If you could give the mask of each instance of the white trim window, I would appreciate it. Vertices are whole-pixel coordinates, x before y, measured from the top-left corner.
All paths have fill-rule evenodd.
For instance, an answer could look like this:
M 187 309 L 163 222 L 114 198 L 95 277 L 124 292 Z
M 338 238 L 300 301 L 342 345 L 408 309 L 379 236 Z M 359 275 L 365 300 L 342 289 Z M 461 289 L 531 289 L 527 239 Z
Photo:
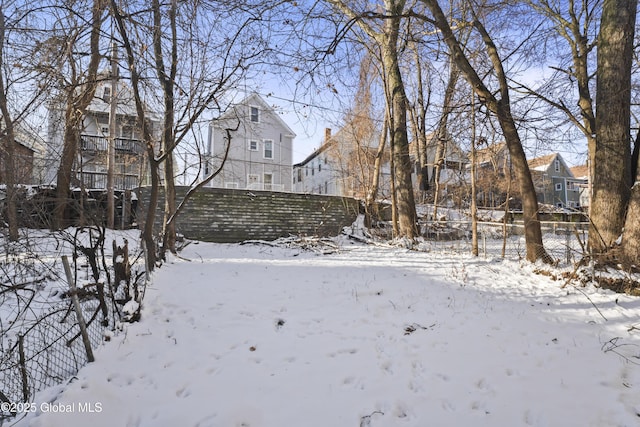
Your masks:
M 250 151 L 258 151 L 258 147 L 259 145 L 257 140 L 249 140 L 248 145 L 249 152 Z
M 259 109 L 257 106 L 250 106 L 250 121 L 254 123 L 258 123 L 260 122 L 260 118 Z
M 273 142 L 272 140 L 264 140 L 263 143 L 263 157 L 266 159 L 273 159 L 274 157 Z
M 555 172 L 559 172 L 560 170 L 560 160 L 556 158 L 555 161 Z
M 562 183 L 556 183 L 555 186 L 555 190 L 558 191 L 562 191 Z

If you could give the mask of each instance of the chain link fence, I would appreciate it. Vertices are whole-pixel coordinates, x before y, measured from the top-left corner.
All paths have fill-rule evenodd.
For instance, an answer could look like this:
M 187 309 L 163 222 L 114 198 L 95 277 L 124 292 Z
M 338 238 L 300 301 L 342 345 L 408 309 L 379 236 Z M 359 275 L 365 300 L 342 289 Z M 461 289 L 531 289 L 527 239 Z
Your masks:
M 5 253 L 0 260 L 0 272 L 2 279 L 0 290 L 0 382 L 0 401 L 5 403 L 0 412 L 0 427 L 4 421 L 15 419 L 17 403 L 33 401 L 35 393 L 47 387 L 59 384 L 72 378 L 82 366 L 93 359 L 93 350 L 110 337 L 110 330 L 117 328 L 124 316 L 122 309 L 135 287 L 135 295 L 142 294 L 137 287 L 138 281 L 146 277 L 144 272 L 132 276 L 127 242 L 121 247 L 113 243 L 113 253 L 105 253 L 105 229 L 89 228 L 51 240 L 50 233 L 40 239 L 31 238 L 29 244 L 20 244 L 4 241 Z M 117 272 L 124 272 L 129 275 L 125 277 Z
M 587 239 L 588 224 L 583 222 L 541 222 L 541 228 L 543 235 L 543 242 L 546 252 L 560 265 L 572 265 L 580 260 L 584 255 Z M 478 222 L 478 247 L 479 255 L 486 257 L 502 257 L 510 259 L 523 259 L 526 255 L 526 249 L 524 233 L 524 227 L 523 223 Z M 472 253 L 472 240 L 471 235 L 472 225 L 471 221 L 449 221 L 426 221 L 421 224 L 421 233 L 424 237 L 424 245 L 428 250 L 461 253 Z

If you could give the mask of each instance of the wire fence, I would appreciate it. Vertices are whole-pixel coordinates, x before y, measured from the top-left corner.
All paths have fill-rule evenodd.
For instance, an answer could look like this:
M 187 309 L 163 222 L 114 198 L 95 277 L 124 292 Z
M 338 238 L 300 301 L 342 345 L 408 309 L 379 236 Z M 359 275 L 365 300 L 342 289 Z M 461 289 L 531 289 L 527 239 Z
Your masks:
M 4 397 L 9 402 L 28 402 L 36 392 L 46 387 L 58 384 L 68 379 L 77 373 L 79 369 L 89 361 L 83 343 L 77 315 L 70 300 L 54 305 L 51 309 L 36 320 L 32 325 L 7 339 L 7 346 L 0 361 L 0 383 Z M 112 322 L 102 316 L 94 315 L 100 304 L 96 301 L 87 300 L 81 303 L 83 314 L 91 318 L 87 323 L 88 338 L 93 349 L 103 341 L 105 327 Z M 6 416 L 11 414 L 2 413 Z
M 32 402 L 35 394 L 47 387 L 63 383 L 71 378 L 88 362 L 93 361 L 93 350 L 110 337 L 109 330 L 115 329 L 123 319 L 122 307 L 130 298 L 132 287 L 138 296 L 137 278 L 146 277 L 143 273 L 132 278 L 127 243 L 122 248 L 113 243 L 113 253 L 108 263 L 104 245 L 104 229 L 94 228 L 82 237 L 78 232 L 66 240 L 58 253 L 71 253 L 71 263 L 65 255 L 49 256 L 9 245 L 4 259 L 0 260 L 0 272 L 3 276 L 3 283 L 0 289 L 0 331 L 0 403 L 0 426 L 7 420 L 14 420 L 24 402 Z
M 546 252 L 560 265 L 571 265 L 580 260 L 584 255 L 586 245 L 588 224 L 583 222 L 541 222 L 541 228 L 543 236 L 543 242 Z M 523 223 L 478 222 L 478 245 L 479 255 L 486 257 L 502 257 L 512 259 L 523 259 L 526 255 L 526 248 Z M 472 240 L 471 235 L 472 225 L 470 221 L 452 221 L 429 221 L 421 224 L 421 232 L 424 237 L 427 248 L 434 251 L 445 251 L 459 253 L 472 253 Z

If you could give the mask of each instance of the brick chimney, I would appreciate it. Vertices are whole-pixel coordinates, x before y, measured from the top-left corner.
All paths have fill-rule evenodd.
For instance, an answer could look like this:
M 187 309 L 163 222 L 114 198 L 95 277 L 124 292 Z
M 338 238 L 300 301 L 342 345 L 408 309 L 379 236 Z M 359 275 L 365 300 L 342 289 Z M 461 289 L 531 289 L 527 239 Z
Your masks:
M 325 142 L 327 142 L 331 139 L 331 135 L 332 131 L 331 128 L 325 128 Z

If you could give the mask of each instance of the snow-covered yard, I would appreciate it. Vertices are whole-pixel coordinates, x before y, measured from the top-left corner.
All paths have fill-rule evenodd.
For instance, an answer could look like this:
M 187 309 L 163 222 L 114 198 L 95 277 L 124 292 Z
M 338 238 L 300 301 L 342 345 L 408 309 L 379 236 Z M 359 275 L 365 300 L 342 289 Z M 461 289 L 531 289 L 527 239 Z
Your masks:
M 640 426 L 640 299 L 589 287 L 578 289 L 533 273 L 535 266 L 509 261 L 472 258 L 466 255 L 427 253 L 398 248 L 367 246 L 344 240 L 336 253 L 323 255 L 298 249 L 255 245 L 192 244 L 155 273 L 146 294 L 141 321 L 128 326 L 95 352 L 97 361 L 84 367 L 70 384 L 47 389 L 36 396 L 34 410 L 16 426 L 106 426 L 222 426 L 282 427 L 373 426 Z

